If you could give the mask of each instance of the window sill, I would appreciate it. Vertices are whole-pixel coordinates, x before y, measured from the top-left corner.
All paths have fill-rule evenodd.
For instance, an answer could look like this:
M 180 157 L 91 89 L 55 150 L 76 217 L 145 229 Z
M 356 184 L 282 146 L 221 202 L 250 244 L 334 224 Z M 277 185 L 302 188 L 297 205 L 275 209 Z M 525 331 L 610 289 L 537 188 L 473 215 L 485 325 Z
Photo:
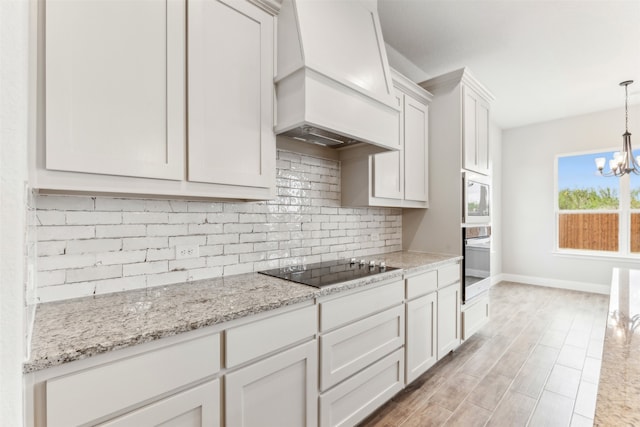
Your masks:
M 551 255 L 562 257 L 582 259 L 596 259 L 606 261 L 621 261 L 636 262 L 640 261 L 640 253 L 631 255 L 627 254 L 615 254 L 603 252 L 572 250 L 554 250 Z

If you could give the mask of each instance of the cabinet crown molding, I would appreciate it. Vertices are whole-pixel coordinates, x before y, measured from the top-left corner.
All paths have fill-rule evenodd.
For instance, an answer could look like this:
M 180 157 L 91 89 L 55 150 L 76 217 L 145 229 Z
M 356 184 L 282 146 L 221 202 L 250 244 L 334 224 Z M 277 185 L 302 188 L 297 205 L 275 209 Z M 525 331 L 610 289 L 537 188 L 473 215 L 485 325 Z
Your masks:
M 280 11 L 282 4 L 283 0 L 246 0 L 259 7 L 268 13 L 274 16 L 278 15 Z
M 434 96 L 428 91 L 407 77 L 400 73 L 395 69 L 391 68 L 391 72 L 392 82 L 395 87 L 415 98 L 419 101 L 428 104 L 430 104 Z
M 471 88 L 487 101 L 491 102 L 495 100 L 495 98 L 491 92 L 481 83 L 474 77 L 468 67 L 463 67 L 463 68 L 456 70 L 450 72 L 419 83 L 419 86 L 436 94 L 439 92 L 450 89 L 461 83 Z

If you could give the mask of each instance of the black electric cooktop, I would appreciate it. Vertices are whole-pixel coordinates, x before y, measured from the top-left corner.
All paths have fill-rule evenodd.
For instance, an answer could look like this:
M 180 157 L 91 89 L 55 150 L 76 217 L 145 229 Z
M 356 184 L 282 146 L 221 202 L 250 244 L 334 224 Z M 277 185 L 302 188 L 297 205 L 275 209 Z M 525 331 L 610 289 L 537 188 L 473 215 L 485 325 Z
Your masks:
M 378 263 L 367 262 L 363 260 L 357 260 L 341 260 L 307 264 L 296 265 L 258 272 L 262 274 L 275 277 L 294 282 L 319 288 L 386 272 L 396 270 L 398 268 L 385 266 Z

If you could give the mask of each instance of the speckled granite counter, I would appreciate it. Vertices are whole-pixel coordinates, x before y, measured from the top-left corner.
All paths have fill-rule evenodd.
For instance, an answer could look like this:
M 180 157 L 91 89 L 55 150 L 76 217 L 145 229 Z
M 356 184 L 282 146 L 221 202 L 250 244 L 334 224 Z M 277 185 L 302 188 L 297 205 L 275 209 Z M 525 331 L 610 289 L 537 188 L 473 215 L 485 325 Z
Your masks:
M 253 273 L 91 297 L 41 304 L 37 308 L 31 347 L 31 359 L 24 364 L 23 371 L 27 373 L 161 338 L 313 299 L 325 295 L 367 285 L 400 276 L 405 272 L 411 274 L 458 260 L 462 257 L 440 254 L 397 252 L 388 254 L 366 256 L 367 259 L 384 260 L 388 265 L 402 269 L 319 289 Z
M 599 426 L 640 426 L 640 330 L 636 330 L 640 323 L 640 270 L 614 269 L 610 297 L 609 312 L 605 337 L 594 425 Z

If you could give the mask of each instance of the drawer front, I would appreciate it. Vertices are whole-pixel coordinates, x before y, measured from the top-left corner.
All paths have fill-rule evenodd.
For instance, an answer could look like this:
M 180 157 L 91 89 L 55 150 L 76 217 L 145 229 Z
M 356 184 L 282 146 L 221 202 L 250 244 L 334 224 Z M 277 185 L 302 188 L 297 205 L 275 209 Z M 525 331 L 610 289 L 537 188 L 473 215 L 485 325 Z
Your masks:
M 64 427 L 84 424 L 209 376 L 217 373 L 220 368 L 220 335 L 216 334 L 177 344 L 158 350 L 53 379 L 46 381 L 46 410 L 48 427 Z
M 369 365 L 404 344 L 404 313 L 403 306 L 398 306 L 351 324 L 320 337 L 321 365 L 321 390 L 326 390 Z
M 402 389 L 403 385 L 404 359 L 404 352 L 402 348 L 398 350 L 351 378 L 320 396 L 320 426 L 324 427 L 335 426 L 352 426 L 360 422 Z
M 455 264 L 439 268 L 438 271 L 438 287 L 440 288 L 445 287 L 460 280 L 460 263 Z
M 295 343 L 306 338 L 313 337 L 317 330 L 316 306 L 309 306 L 301 309 L 281 314 L 252 323 L 233 328 L 226 331 L 226 366 L 230 368 Z
M 219 427 L 221 419 L 220 412 L 220 379 L 214 380 L 159 401 L 100 425 L 99 427 L 163 426 L 198 427 L 206 426 Z
M 481 298 L 469 305 L 463 306 L 462 317 L 462 329 L 463 327 L 462 339 L 466 340 L 474 334 L 489 321 L 489 299 L 488 295 Z
M 389 284 L 329 300 L 324 302 L 320 302 L 320 321 L 321 331 L 326 331 L 338 326 L 345 324 L 401 303 L 403 300 L 404 292 L 402 279 Z
M 434 270 L 426 273 L 411 277 L 406 279 L 406 297 L 408 300 L 423 295 L 430 293 L 436 290 L 438 286 L 438 272 Z

